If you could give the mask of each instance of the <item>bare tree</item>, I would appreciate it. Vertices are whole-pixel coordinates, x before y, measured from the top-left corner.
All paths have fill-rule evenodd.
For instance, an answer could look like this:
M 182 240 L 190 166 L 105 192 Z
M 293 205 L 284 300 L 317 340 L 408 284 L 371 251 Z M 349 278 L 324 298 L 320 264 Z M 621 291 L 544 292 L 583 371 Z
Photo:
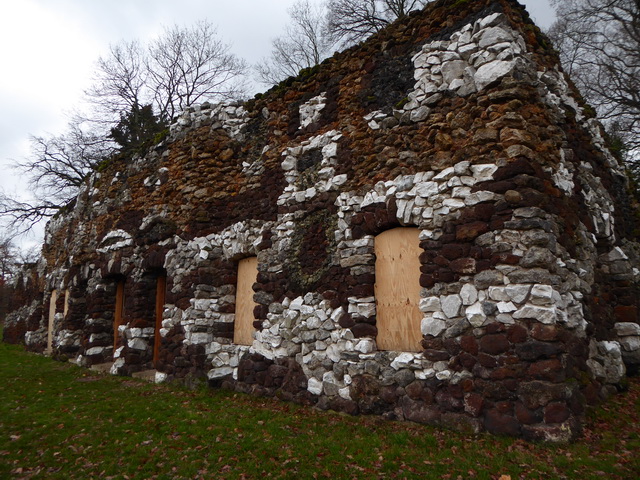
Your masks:
M 358 42 L 379 31 L 395 20 L 405 16 L 414 10 L 422 8 L 430 0 L 329 0 L 327 6 L 328 11 L 327 20 L 327 29 L 329 37 L 335 42 L 344 46 Z
M 22 200 L 0 192 L 0 216 L 8 222 L 10 227 L 18 229 L 22 233 L 28 230 L 43 219 L 51 217 L 74 198 L 88 174 L 95 170 L 101 161 L 115 152 L 114 143 L 100 132 L 88 129 L 86 123 L 77 117 L 69 122 L 67 132 L 61 135 L 44 137 L 31 136 L 31 157 L 14 163 L 14 167 L 29 179 L 30 199 Z
M 640 0 L 552 0 L 558 19 L 548 32 L 559 51 L 563 66 L 573 79 L 589 103 L 595 107 L 600 118 L 605 124 L 609 133 L 620 138 L 627 148 L 635 152 L 636 160 L 640 146 Z
M 246 69 L 246 63 L 230 52 L 230 47 L 218 37 L 215 27 L 203 20 L 188 29 L 175 26 L 166 29 L 159 38 L 147 45 L 136 42 L 123 42 L 111 47 L 108 56 L 99 58 L 94 85 L 87 92 L 89 98 L 98 109 L 97 120 L 106 119 L 112 126 L 120 120 L 122 115 L 140 110 L 149 104 L 161 122 L 168 122 L 179 112 L 189 105 L 206 100 L 237 98 L 244 93 L 242 77 Z
M 92 112 L 89 119 L 98 123 L 102 121 L 108 125 L 125 113 L 146 103 L 148 99 L 147 86 L 148 74 L 145 63 L 146 59 L 145 50 L 138 41 L 127 42 L 123 41 L 115 45 L 111 45 L 108 56 L 99 58 L 96 65 L 96 72 L 94 76 L 94 85 L 85 92 L 88 98 L 97 111 Z
M 52 216 L 72 201 L 87 176 L 105 159 L 115 154 L 119 146 L 124 151 L 144 146 L 155 135 L 164 129 L 174 115 L 189 105 L 206 100 L 236 98 L 242 94 L 242 78 L 246 64 L 231 53 L 228 46 L 218 38 L 214 27 L 206 22 L 201 22 L 190 28 L 169 27 L 161 37 L 148 45 L 137 42 L 123 42 L 111 47 L 108 56 L 99 58 L 93 87 L 85 92 L 95 111 L 82 117 L 78 115 L 72 120 L 66 133 L 56 136 L 35 136 L 31 138 L 32 156 L 16 163 L 16 167 L 30 180 L 31 198 L 26 200 L 0 192 L 0 219 L 24 232 L 43 220 Z
M 255 71 L 259 81 L 267 85 L 273 85 L 291 76 L 296 76 L 302 69 L 311 67 L 319 63 L 330 54 L 332 44 L 325 35 L 324 22 L 325 10 L 322 5 L 309 3 L 309 0 L 299 0 L 289 9 L 290 23 L 286 26 L 285 33 L 272 41 L 271 55 L 254 66 Z

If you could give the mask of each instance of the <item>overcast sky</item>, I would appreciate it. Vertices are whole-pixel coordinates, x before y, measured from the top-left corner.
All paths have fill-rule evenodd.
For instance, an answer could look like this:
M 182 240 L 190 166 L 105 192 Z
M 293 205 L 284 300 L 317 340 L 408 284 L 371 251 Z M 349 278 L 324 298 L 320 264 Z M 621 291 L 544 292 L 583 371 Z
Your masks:
M 106 55 L 110 44 L 137 39 L 143 41 L 156 37 L 167 26 L 177 25 L 188 26 L 203 18 L 218 26 L 218 35 L 232 45 L 232 52 L 252 64 L 269 55 L 271 39 L 280 34 L 288 20 L 287 10 L 296 0 L 4 0 L 0 0 L 0 158 L 0 189 L 9 194 L 27 195 L 24 183 L 10 168 L 11 160 L 18 160 L 29 155 L 29 135 L 63 134 L 71 109 L 80 108 L 83 93 L 90 85 L 95 63 L 100 55 Z M 554 16 L 548 0 L 521 0 L 539 26 L 546 28 L 552 23 Z

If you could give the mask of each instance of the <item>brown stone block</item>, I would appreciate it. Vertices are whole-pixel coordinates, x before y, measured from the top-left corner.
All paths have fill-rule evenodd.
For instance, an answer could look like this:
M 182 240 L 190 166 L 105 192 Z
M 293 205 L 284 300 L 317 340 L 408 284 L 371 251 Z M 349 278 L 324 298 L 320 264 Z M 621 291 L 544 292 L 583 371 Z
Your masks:
M 507 337 L 511 343 L 517 344 L 522 343 L 526 341 L 528 336 L 528 332 L 526 328 L 520 325 L 513 325 L 507 328 Z
M 440 254 L 447 259 L 451 260 L 455 260 L 464 256 L 468 253 L 465 252 L 468 250 L 469 246 L 464 244 L 447 244 L 443 245 L 440 251 Z
M 497 365 L 497 361 L 493 356 L 485 354 L 486 353 L 482 353 L 478 354 L 477 358 L 479 362 L 483 367 L 490 368 L 495 368 Z
M 439 350 L 428 349 L 423 352 L 424 357 L 428 360 L 435 362 L 440 361 L 447 361 L 452 357 L 447 351 Z
M 493 334 L 500 333 L 504 332 L 505 328 L 505 325 L 499 322 L 493 322 L 486 326 L 486 333 L 489 334 Z
M 402 400 L 402 412 L 405 419 L 411 421 L 424 424 L 436 425 L 440 424 L 441 415 L 442 415 L 438 407 L 426 404 L 420 401 L 416 401 L 406 397 Z
M 500 168 L 494 173 L 493 178 L 496 180 L 502 180 L 511 178 L 521 174 L 535 175 L 535 170 L 527 159 L 519 158 Z
M 455 395 L 450 391 L 442 389 L 436 393 L 435 397 L 435 401 L 440 407 L 444 411 L 461 411 L 464 407 L 464 403 L 463 398 Z
M 559 329 L 555 326 L 551 325 L 547 325 L 535 323 L 531 330 L 531 336 L 535 339 L 541 341 L 553 341 L 557 339 L 559 334 Z
M 511 345 L 507 338 L 507 336 L 503 334 L 495 334 L 491 335 L 486 335 L 481 338 L 479 342 L 480 351 L 487 353 L 491 355 L 498 355 L 505 352 L 509 350 Z
M 420 286 L 424 288 L 432 288 L 435 284 L 435 280 L 433 275 L 427 274 L 421 274 L 420 279 Z
M 619 305 L 614 308 L 614 312 L 617 322 L 625 322 L 638 323 L 638 306 L 631 306 Z
M 554 402 L 547 405 L 544 409 L 544 423 L 561 423 L 565 421 L 569 418 L 571 414 L 570 410 L 565 403 L 559 402 Z
M 474 393 L 469 393 L 464 396 L 464 411 L 477 418 L 481 414 L 484 406 L 484 399 L 481 395 Z
M 463 275 L 473 274 L 476 273 L 476 261 L 471 258 L 463 258 L 452 261 L 449 266 L 453 272 Z
M 451 270 L 447 269 L 441 269 L 434 273 L 434 278 L 437 282 L 450 283 L 456 280 L 456 278 L 454 274 Z
M 367 337 L 374 337 L 378 334 L 377 328 L 373 325 L 366 323 L 357 323 L 351 328 L 352 334 L 353 332 L 354 337 L 358 338 Z
M 529 361 L 544 358 L 549 358 L 562 353 L 563 349 L 560 344 L 532 340 L 528 342 L 520 344 L 516 346 L 516 353 L 521 359 Z
M 549 381 L 552 382 L 563 382 L 566 378 L 566 374 L 560 360 L 558 359 L 550 359 L 548 360 L 541 360 L 530 365 L 527 372 L 530 376 L 536 379 Z
M 350 328 L 354 326 L 355 322 L 350 314 L 345 312 L 340 316 L 338 324 L 343 328 Z
M 338 396 L 330 400 L 329 405 L 331 409 L 337 411 L 346 413 L 350 415 L 359 415 L 359 408 L 356 402 L 351 401 Z
M 463 350 L 468 353 L 475 355 L 478 353 L 478 346 L 477 339 L 473 336 L 468 335 L 460 337 L 460 345 Z
M 468 353 L 464 352 L 457 357 L 457 361 L 467 370 L 471 370 L 477 362 L 477 358 L 472 355 Z
M 476 221 L 464 225 L 460 225 L 456 228 L 456 232 L 455 237 L 457 241 L 472 241 L 477 237 L 489 231 L 489 227 L 486 222 Z
M 492 409 L 485 412 L 484 419 L 484 426 L 486 430 L 493 434 L 513 436 L 519 436 L 521 431 L 520 423 L 513 416 L 500 413 L 497 409 Z
M 516 402 L 514 408 L 514 412 L 517 420 L 522 424 L 528 425 L 542 422 L 543 416 L 540 410 L 530 410 L 520 402 Z
M 455 431 L 468 435 L 473 434 L 479 434 L 482 430 L 482 422 L 476 418 L 471 418 L 465 414 L 461 414 L 450 412 L 442 414 L 442 420 L 443 424 Z
M 449 266 L 450 261 L 446 258 L 444 256 L 440 256 L 440 255 L 433 258 L 433 263 L 441 267 L 445 267 Z

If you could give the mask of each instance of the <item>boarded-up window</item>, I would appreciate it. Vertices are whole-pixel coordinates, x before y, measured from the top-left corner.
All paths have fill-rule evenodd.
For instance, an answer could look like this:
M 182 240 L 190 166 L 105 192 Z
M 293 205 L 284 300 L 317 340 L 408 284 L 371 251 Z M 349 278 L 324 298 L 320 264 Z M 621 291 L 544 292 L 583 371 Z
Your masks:
M 422 314 L 419 309 L 420 291 L 420 264 L 419 257 L 422 251 L 419 245 L 419 230 L 415 228 L 397 228 L 383 232 L 375 238 L 376 263 L 375 268 L 375 292 L 377 308 L 376 321 L 378 332 L 377 343 L 379 350 L 410 351 L 420 351 Z
M 49 308 L 48 322 L 47 335 L 47 342 L 46 353 L 51 355 L 53 348 L 53 334 L 54 326 L 56 311 L 56 305 L 58 296 L 57 294 L 57 290 L 53 290 L 51 293 Z
M 248 257 L 240 261 L 238 265 L 238 276 L 236 296 L 236 302 L 234 332 L 234 343 L 242 345 L 251 345 L 253 341 L 253 334 L 254 330 L 253 323 L 255 319 L 253 311 L 256 304 L 253 299 L 254 292 L 253 285 L 256 281 L 258 271 L 257 268 L 257 257 Z
M 63 316 L 66 318 L 67 315 L 69 310 L 70 294 L 70 290 L 66 288 L 65 292 L 64 307 Z
M 160 330 L 162 327 L 163 316 L 166 290 L 166 274 L 160 274 L 157 279 L 156 292 L 155 319 L 154 339 L 153 360 L 153 364 L 157 367 L 158 360 L 161 341 Z

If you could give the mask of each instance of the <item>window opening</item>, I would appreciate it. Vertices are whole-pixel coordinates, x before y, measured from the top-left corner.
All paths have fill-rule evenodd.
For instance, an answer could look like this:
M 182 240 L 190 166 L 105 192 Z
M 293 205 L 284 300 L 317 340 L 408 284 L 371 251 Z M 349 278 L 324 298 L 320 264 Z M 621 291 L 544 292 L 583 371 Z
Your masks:
M 157 366 L 161 341 L 160 330 L 162 326 L 164 308 L 166 292 L 166 285 L 167 281 L 166 274 L 162 273 L 157 277 L 156 290 L 155 317 L 154 342 L 153 353 L 153 364 L 155 368 Z
M 123 279 L 117 281 L 116 286 L 116 298 L 114 314 L 113 331 L 114 329 L 114 354 L 118 347 L 119 327 L 123 323 L 124 303 L 124 292 L 125 280 Z
M 253 285 L 256 282 L 258 270 L 258 266 L 257 257 L 249 257 L 239 261 L 238 266 L 238 270 L 236 296 L 236 305 L 234 329 L 234 343 L 242 345 L 252 345 L 254 329 L 253 323 L 255 319 L 253 311 L 256 304 L 253 299 L 254 292 Z
M 376 325 L 378 330 L 377 345 L 380 350 L 386 350 L 416 352 L 422 350 L 420 343 L 422 339 L 421 328 L 422 315 L 419 309 L 420 293 L 420 255 L 422 251 L 419 244 L 419 232 L 417 228 L 400 227 L 380 233 L 375 239 L 375 252 L 376 258 L 375 271 Z
M 48 323 L 47 334 L 47 342 L 46 353 L 49 355 L 53 352 L 53 334 L 56 311 L 57 296 L 58 298 L 57 290 L 53 289 L 51 293 L 49 307 Z

